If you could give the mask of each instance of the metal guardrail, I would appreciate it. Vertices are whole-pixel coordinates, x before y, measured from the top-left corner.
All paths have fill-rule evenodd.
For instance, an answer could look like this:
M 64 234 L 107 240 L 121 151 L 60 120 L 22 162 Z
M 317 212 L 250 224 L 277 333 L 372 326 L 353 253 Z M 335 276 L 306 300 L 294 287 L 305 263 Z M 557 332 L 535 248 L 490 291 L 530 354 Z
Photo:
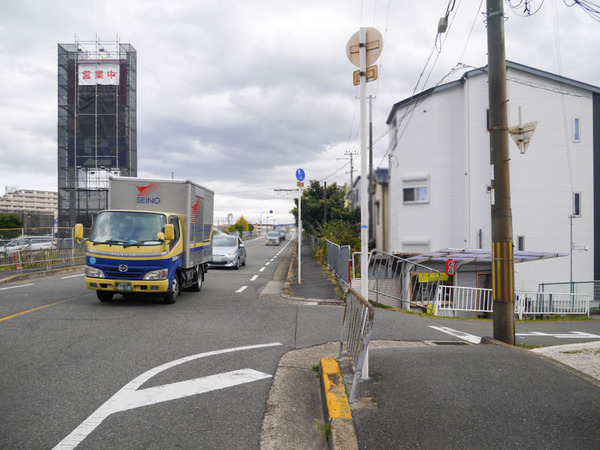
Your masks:
M 334 271 L 338 278 L 347 284 L 350 284 L 350 273 L 349 262 L 351 258 L 351 248 L 349 245 L 341 246 L 326 239 L 327 251 L 327 266 Z
M 439 313 L 443 311 L 450 312 L 456 312 L 460 311 L 465 312 L 485 313 L 492 312 L 493 308 L 493 297 L 491 289 L 479 288 L 473 288 L 454 286 L 449 286 L 443 285 L 438 287 L 438 292 L 434 306 L 431 311 L 435 315 L 440 315 Z
M 526 292 L 520 291 L 516 292 L 515 311 L 518 315 L 520 319 L 526 315 L 587 315 L 589 318 L 590 310 L 590 296 L 586 294 L 552 293 L 544 292 Z
M 0 229 L 0 235 L 5 237 L 0 240 L 0 273 L 20 273 L 26 270 L 46 270 L 56 267 L 74 266 L 85 263 L 85 244 L 78 244 L 74 238 L 74 228 L 40 228 Z
M 414 306 L 421 308 L 431 308 L 436 299 L 438 287 L 443 275 L 439 272 L 426 266 L 413 262 L 376 249 L 370 252 L 368 273 L 369 285 L 369 299 L 389 306 L 407 308 Z M 354 279 L 360 268 L 359 251 L 352 254 L 352 275 Z
M 352 362 L 354 371 L 354 379 L 352 385 L 349 401 L 351 403 L 355 401 L 358 382 L 361 376 L 364 361 L 366 356 L 374 322 L 374 309 L 363 296 L 359 294 L 356 290 L 349 288 L 346 295 L 346 303 L 344 311 L 340 341 L 340 347 L 338 359 L 342 357 L 343 349 L 345 345 Z
M 551 291 L 555 293 L 559 292 L 561 293 L 582 294 L 586 294 L 590 296 L 590 310 L 600 309 L 600 280 L 594 280 L 592 281 L 564 282 L 540 283 L 538 290 L 541 292 Z
M 589 315 L 590 309 L 590 296 L 586 294 L 577 294 L 515 291 L 515 312 L 521 320 L 524 316 L 533 315 Z M 435 304 L 431 311 L 436 315 L 440 315 L 445 312 L 454 315 L 458 312 L 493 313 L 493 289 L 459 287 L 455 286 L 439 286 L 438 293 Z

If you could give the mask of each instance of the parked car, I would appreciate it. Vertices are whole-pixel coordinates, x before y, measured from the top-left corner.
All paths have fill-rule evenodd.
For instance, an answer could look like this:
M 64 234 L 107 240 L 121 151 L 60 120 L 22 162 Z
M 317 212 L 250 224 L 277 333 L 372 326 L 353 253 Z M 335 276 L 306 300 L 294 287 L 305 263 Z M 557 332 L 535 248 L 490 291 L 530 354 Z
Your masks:
M 57 242 L 50 236 L 39 236 L 37 237 L 23 237 L 11 240 L 3 247 L 0 250 L 7 253 L 29 250 L 36 250 L 57 249 Z
M 236 269 L 242 266 L 246 265 L 246 252 L 245 245 L 238 236 L 223 234 L 215 234 L 213 237 L 213 255 L 212 260 L 208 264 L 209 267 L 232 267 Z
M 280 232 L 275 230 L 267 233 L 266 240 L 266 245 L 275 245 L 279 246 L 280 245 L 281 237 Z

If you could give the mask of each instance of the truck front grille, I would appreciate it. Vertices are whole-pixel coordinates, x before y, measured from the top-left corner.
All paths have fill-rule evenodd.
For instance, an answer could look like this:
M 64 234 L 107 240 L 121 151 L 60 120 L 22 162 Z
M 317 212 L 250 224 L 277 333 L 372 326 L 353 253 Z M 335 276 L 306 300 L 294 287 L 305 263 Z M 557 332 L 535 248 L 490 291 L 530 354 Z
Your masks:
M 129 268 L 127 272 L 120 272 L 117 268 L 105 269 L 107 278 L 116 279 L 141 279 L 143 275 L 144 271 L 143 269 L 133 268 Z

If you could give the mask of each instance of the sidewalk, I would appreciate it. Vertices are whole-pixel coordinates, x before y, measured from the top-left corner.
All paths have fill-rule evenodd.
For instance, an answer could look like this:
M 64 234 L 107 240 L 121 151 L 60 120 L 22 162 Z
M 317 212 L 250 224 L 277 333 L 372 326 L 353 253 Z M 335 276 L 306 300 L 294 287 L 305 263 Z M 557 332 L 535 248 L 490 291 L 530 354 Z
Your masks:
M 336 414 L 333 410 L 344 410 L 353 378 L 350 362 L 345 356 L 333 370 L 320 363 L 321 397 L 324 415 L 320 417 L 315 405 L 319 389 L 311 369 L 319 358 L 337 358 L 337 343 L 293 351 L 283 358 L 274 378 L 274 390 L 282 391 L 282 386 L 287 386 L 289 398 L 268 399 L 268 415 L 280 417 L 279 441 L 261 442 L 261 448 L 327 448 L 323 437 L 319 438 L 314 422 L 321 422 L 329 432 L 329 448 L 342 449 L 422 448 L 431 449 L 513 449 L 565 448 L 600 449 L 600 381 L 557 361 L 560 351 L 546 352 L 548 356 L 541 356 L 526 350 L 484 339 L 485 344 L 475 345 L 460 341 L 437 342 L 427 341 L 371 341 L 369 357 L 370 378 L 359 384 L 357 401 L 348 407 L 352 418 L 328 421 L 328 417 Z M 289 285 L 292 292 L 289 298 L 299 300 L 316 300 L 337 299 L 336 291 L 328 275 L 312 259 L 309 246 L 302 243 L 302 285 Z M 294 385 L 302 385 L 305 393 L 294 391 Z M 596 348 L 590 357 L 600 357 Z
M 303 239 L 301 247 L 301 284 L 286 282 L 286 286 L 290 292 L 289 297 L 306 301 L 314 301 L 320 303 L 340 303 L 342 300 L 339 295 L 337 285 L 329 275 L 326 270 L 315 261 L 312 256 L 312 251 L 307 241 Z M 297 253 L 297 246 L 294 252 Z

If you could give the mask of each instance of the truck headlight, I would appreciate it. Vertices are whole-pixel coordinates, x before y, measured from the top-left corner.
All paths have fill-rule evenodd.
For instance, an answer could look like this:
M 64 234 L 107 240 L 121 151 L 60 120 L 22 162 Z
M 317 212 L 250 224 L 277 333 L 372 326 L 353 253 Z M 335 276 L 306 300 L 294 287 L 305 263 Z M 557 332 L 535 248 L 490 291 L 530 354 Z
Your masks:
M 85 275 L 90 278 L 105 278 L 105 276 L 104 272 L 100 269 L 86 265 L 85 268 Z
M 155 270 L 147 272 L 142 279 L 147 280 L 164 280 L 168 278 L 168 270 L 169 269 L 165 268 L 163 269 Z

